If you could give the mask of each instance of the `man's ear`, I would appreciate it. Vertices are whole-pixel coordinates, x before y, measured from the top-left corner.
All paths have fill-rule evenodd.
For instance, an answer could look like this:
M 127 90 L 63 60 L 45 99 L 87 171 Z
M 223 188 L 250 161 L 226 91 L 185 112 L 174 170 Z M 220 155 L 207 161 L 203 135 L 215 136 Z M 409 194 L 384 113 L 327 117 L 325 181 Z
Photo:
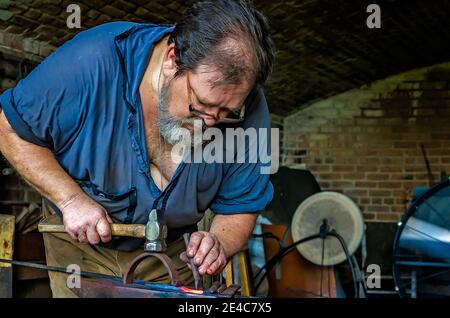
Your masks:
M 163 67 L 163 72 L 165 76 L 170 78 L 174 76 L 178 68 L 177 67 L 175 53 L 175 45 L 176 44 L 172 43 L 168 45 L 168 46 L 165 53 Z

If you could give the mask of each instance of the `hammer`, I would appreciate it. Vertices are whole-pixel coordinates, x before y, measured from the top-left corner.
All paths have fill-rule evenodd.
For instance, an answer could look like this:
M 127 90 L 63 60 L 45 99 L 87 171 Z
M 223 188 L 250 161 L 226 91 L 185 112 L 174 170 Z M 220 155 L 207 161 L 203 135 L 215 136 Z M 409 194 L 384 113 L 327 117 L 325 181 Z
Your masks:
M 167 227 L 163 220 L 162 215 L 158 215 L 158 211 L 154 208 L 149 214 L 149 218 L 146 225 L 138 224 L 111 224 L 111 236 L 124 237 L 145 238 L 146 240 L 144 247 L 144 251 L 151 252 L 164 252 L 167 248 L 166 242 L 167 234 Z M 39 232 L 44 233 L 66 233 L 64 226 L 65 225 L 50 223 L 48 219 L 45 219 L 39 223 L 38 228 Z

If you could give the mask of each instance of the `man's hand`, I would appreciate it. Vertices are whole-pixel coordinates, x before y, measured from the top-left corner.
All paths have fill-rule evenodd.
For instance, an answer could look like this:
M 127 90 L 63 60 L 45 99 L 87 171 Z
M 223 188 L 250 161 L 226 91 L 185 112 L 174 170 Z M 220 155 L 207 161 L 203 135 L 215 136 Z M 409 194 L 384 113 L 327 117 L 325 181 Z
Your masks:
M 112 221 L 103 207 L 97 203 L 84 193 L 81 193 L 69 199 L 60 206 L 63 216 L 63 221 L 66 232 L 70 235 L 73 240 L 83 243 L 98 244 L 100 241 L 105 243 L 111 240 L 111 229 L 110 225 Z
M 187 256 L 185 251 L 180 256 L 181 260 L 188 263 L 189 261 L 188 257 L 193 258 L 195 266 L 197 264 L 200 275 L 215 275 L 223 270 L 227 262 L 227 256 L 221 243 L 215 234 L 209 232 L 199 231 L 191 234 L 187 251 Z

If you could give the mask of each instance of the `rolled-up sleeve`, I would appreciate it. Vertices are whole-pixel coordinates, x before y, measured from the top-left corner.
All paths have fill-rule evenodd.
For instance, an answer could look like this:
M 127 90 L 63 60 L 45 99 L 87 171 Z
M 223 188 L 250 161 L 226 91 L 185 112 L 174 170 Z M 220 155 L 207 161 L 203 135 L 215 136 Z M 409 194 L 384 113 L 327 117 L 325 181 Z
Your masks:
M 211 208 L 215 213 L 220 214 L 256 213 L 265 209 L 272 199 L 273 195 L 273 187 L 269 179 L 269 175 L 260 173 L 260 169 L 259 165 L 245 164 L 233 166 L 228 172 L 224 179 L 220 189 L 213 202 Z
M 9 89 L 2 94 L 0 101 L 1 106 L 4 113 L 8 121 L 16 133 L 20 137 L 25 140 L 34 144 L 45 147 L 51 148 L 51 141 L 48 135 L 45 137 L 41 134 L 36 134 L 32 129 L 36 127 L 33 121 L 29 124 L 26 119 L 24 119 L 25 114 L 18 109 L 14 100 L 13 90 Z M 34 104 L 35 108 L 39 108 L 40 105 Z M 33 109 L 28 109 L 31 111 Z

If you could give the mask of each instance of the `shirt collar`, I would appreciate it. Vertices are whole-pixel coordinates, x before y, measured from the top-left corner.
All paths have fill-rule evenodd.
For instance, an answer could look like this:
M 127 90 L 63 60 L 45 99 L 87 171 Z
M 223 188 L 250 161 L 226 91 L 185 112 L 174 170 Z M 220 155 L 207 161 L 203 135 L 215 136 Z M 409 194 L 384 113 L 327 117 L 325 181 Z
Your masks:
M 175 26 L 154 24 L 137 24 L 115 37 L 116 50 L 120 60 L 123 77 L 123 86 L 124 94 L 129 110 L 134 113 L 136 109 L 137 98 L 139 97 L 139 87 L 146 68 L 155 44 L 166 35 L 173 31 Z

